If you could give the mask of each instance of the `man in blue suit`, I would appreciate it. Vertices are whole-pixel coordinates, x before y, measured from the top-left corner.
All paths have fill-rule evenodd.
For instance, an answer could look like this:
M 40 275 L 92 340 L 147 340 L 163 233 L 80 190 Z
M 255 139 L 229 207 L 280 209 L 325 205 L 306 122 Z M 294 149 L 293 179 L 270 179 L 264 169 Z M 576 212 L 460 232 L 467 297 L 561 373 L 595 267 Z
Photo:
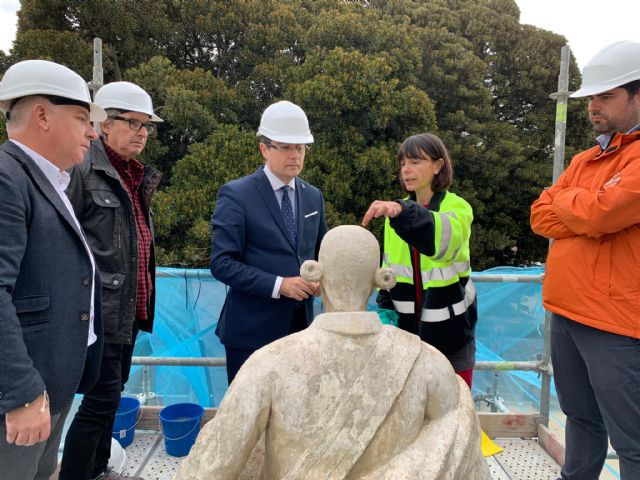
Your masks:
M 313 142 L 306 115 L 300 107 L 288 101 L 280 101 L 269 106 L 263 113 L 258 133 L 260 151 L 265 160 L 265 165 L 252 174 L 231 182 L 221 187 L 212 221 L 212 247 L 211 270 L 214 277 L 230 287 L 221 313 L 216 332 L 225 347 L 227 362 L 227 376 L 230 384 L 242 365 L 253 352 L 273 341 L 306 328 L 313 318 L 313 296 L 319 294 L 319 283 L 306 281 L 299 274 L 300 266 L 305 260 L 316 259 L 322 239 L 327 230 L 324 201 L 321 191 L 297 177 L 303 169 L 307 145 Z
M 0 111 L 6 115 L 9 141 L 0 146 L 0 306 L 0 476 L 7 479 L 48 480 L 55 470 L 62 428 L 76 391 L 83 392 L 92 386 L 98 375 L 102 350 L 102 334 L 100 294 L 100 278 L 87 242 L 64 191 L 70 176 L 65 170 L 83 161 L 91 140 L 98 138 L 90 122 L 106 119 L 105 111 L 91 102 L 87 85 L 81 77 L 62 65 L 42 60 L 28 60 L 14 65 L 7 70 L 0 84 Z

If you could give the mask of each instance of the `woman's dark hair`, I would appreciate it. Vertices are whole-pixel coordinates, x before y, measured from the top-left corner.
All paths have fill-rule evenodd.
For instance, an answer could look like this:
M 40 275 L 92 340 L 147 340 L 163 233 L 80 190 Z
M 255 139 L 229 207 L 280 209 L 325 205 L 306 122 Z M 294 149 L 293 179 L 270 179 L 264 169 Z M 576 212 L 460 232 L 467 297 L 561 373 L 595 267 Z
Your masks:
M 421 133 L 407 138 L 400 146 L 398 150 L 397 157 L 398 165 L 404 159 L 420 159 L 429 161 L 426 155 L 434 162 L 443 158 L 443 165 L 438 174 L 434 176 L 431 186 L 433 192 L 439 192 L 446 191 L 452 183 L 453 173 L 452 161 L 444 144 L 438 136 L 430 133 Z M 400 182 L 402 187 L 406 192 L 406 187 L 400 176 Z

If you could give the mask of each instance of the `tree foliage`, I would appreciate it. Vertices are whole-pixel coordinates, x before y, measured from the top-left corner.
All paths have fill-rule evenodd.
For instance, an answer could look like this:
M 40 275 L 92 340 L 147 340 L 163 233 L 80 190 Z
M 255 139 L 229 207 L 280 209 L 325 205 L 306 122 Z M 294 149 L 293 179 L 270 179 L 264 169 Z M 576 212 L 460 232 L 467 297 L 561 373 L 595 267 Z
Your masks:
M 166 174 L 154 205 L 161 264 L 205 266 L 209 259 L 210 219 L 220 185 L 254 170 L 262 164 L 254 134 L 265 106 L 284 97 L 301 105 L 307 113 L 316 141 L 308 154 L 303 177 L 324 191 L 329 224 L 358 223 L 372 199 L 401 197 L 395 155 L 399 143 L 410 134 L 431 130 L 441 136 L 453 156 L 455 173 L 453 189 L 471 202 L 475 210 L 472 250 L 475 269 L 506 263 L 523 263 L 545 259 L 546 242 L 533 236 L 528 225 L 529 205 L 551 178 L 556 103 L 547 96 L 556 90 L 560 50 L 567 40 L 553 33 L 519 23 L 520 12 L 514 0 L 107 0 L 22 0 L 15 46 L 8 56 L 0 51 L 0 68 L 26 58 L 47 58 L 66 64 L 88 78 L 91 73 L 92 38 L 103 38 L 105 82 L 122 78 L 139 84 L 152 95 L 157 111 L 165 120 L 143 155 Z M 589 144 L 589 133 L 582 101 L 569 104 L 567 157 Z M 574 60 L 569 73 L 574 90 L 580 80 Z M 372 228 L 379 235 L 383 222 L 375 222 Z

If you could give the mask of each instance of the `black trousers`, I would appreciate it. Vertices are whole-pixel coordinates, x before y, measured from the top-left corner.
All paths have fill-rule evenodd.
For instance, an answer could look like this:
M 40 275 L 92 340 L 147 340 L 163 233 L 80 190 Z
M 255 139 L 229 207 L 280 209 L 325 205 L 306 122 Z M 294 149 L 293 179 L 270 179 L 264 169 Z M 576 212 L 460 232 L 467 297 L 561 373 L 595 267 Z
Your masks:
M 115 416 L 122 392 L 129 376 L 133 351 L 138 329 L 134 326 L 131 345 L 105 343 L 104 348 L 99 379 L 94 387 L 86 393 L 66 435 L 59 480 L 91 480 L 106 471 L 110 455 L 112 432 Z
M 228 382 L 229 386 L 242 366 L 246 361 L 256 350 L 254 349 L 243 349 L 233 348 L 225 346 L 226 364 Z M 306 312 L 304 303 L 300 303 L 300 304 L 294 313 L 289 334 L 295 333 L 304 330 L 307 326 Z
M 551 351 L 555 383 L 560 405 L 566 415 L 565 444 L 565 462 L 560 474 L 563 480 L 597 480 L 600 476 L 608 449 L 608 438 L 619 456 L 621 480 L 640 480 L 640 339 L 604 332 L 553 313 L 551 327 Z

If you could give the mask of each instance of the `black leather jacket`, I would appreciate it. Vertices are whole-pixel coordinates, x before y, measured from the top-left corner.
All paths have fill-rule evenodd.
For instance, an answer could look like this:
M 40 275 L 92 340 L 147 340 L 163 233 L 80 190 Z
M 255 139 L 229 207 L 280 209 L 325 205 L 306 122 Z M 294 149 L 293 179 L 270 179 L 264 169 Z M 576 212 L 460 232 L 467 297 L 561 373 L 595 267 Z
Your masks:
M 102 308 L 105 342 L 109 343 L 130 344 L 132 339 L 132 328 L 135 320 L 137 284 L 137 236 L 132 202 L 116 170 L 108 159 L 102 140 L 92 142 L 84 162 L 71 170 L 71 179 L 67 193 L 77 217 L 83 228 L 102 278 Z M 151 199 L 160 181 L 161 173 L 146 163 L 141 186 L 141 204 L 153 238 L 153 225 L 150 209 Z M 155 291 L 155 247 L 152 241 L 149 266 L 153 287 L 147 321 L 139 326 L 141 330 L 151 331 L 154 317 Z

